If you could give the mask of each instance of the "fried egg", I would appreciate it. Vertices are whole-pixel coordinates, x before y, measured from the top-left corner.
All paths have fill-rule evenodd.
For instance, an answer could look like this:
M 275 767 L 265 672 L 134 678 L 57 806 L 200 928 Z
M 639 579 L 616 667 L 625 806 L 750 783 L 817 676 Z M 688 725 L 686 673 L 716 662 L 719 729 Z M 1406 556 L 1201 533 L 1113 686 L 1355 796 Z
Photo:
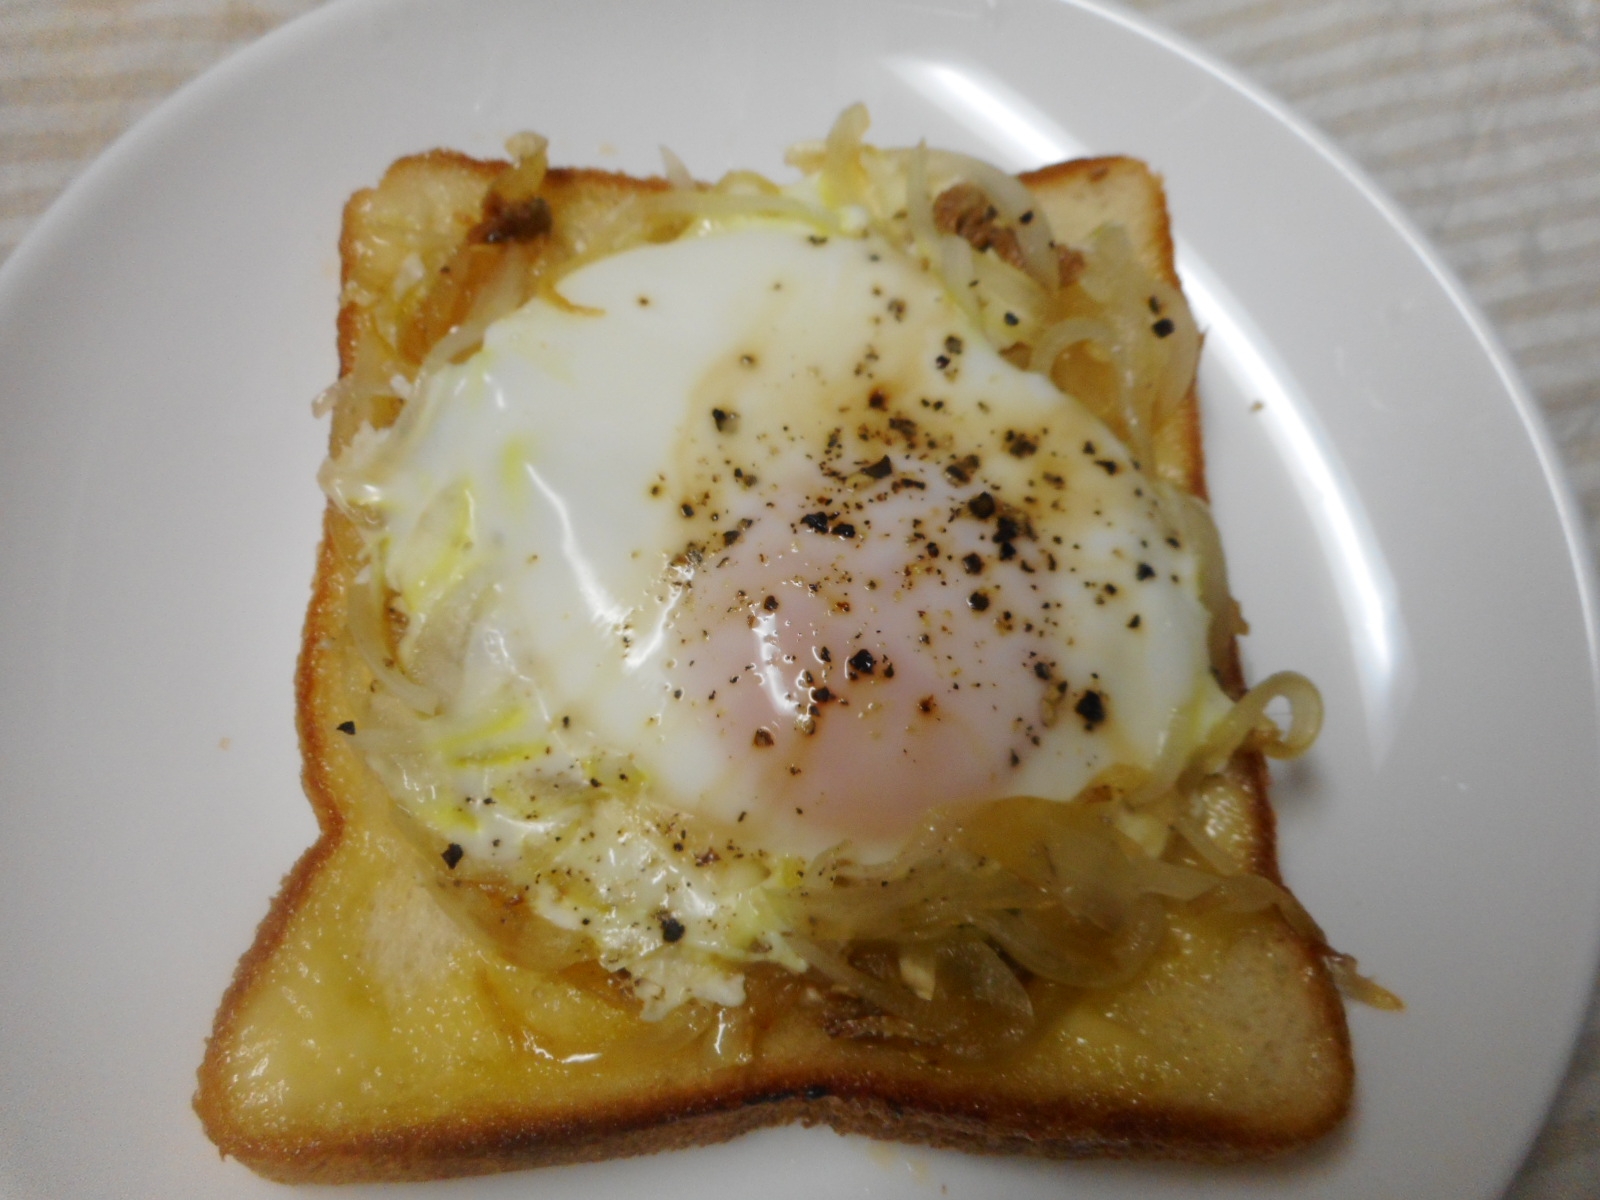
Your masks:
M 864 862 L 891 856 L 937 811 L 1021 794 L 1068 802 L 1117 769 L 1148 770 L 1174 736 L 1192 740 L 1228 706 L 1211 674 L 1196 559 L 1163 506 L 1161 489 L 1101 422 L 1042 376 L 1011 366 L 923 261 L 874 234 L 824 236 L 805 223 L 751 219 L 620 252 L 564 275 L 559 297 L 539 296 L 489 328 L 475 354 L 426 376 L 393 427 L 364 431 L 327 470 L 325 485 L 368 536 L 368 583 L 386 593 L 401 625 L 396 664 L 427 698 L 385 698 L 364 748 L 400 806 L 448 844 L 448 869 L 467 859 L 526 888 L 542 918 L 589 938 L 602 965 L 630 971 L 650 1016 L 690 999 L 739 1003 L 741 964 L 768 959 L 801 969 L 763 897 L 796 886 L 807 859 L 842 844 Z

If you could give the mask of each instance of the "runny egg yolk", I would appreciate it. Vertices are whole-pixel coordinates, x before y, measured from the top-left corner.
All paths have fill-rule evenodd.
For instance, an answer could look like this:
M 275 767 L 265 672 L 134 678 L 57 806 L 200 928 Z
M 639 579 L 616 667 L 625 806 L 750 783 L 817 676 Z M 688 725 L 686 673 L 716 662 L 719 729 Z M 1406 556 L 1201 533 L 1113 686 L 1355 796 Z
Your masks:
M 564 779 L 588 777 L 665 810 L 698 814 L 775 853 L 808 855 L 847 840 L 867 856 L 892 853 L 931 809 L 1024 794 L 1070 801 L 1110 767 L 1149 767 L 1168 738 L 1213 719 L 1225 703 L 1210 675 L 1194 559 L 1163 514 L 1157 489 L 1102 424 L 1040 376 L 1017 370 L 992 349 L 934 275 L 876 238 L 826 238 L 769 222 L 619 253 L 563 278 L 564 307 L 538 298 L 490 329 L 477 355 L 431 378 L 392 429 L 360 439 L 331 472 L 330 491 L 375 528 L 373 560 L 406 619 L 399 664 L 439 690 L 435 770 L 447 791 L 536 804 Z M 501 808 L 494 854 L 505 860 L 514 808 Z
M 670 739 L 688 724 L 715 735 L 699 775 L 664 763 L 674 787 L 725 819 L 747 811 L 813 849 L 846 838 L 865 845 L 900 841 L 929 809 L 1028 793 L 1070 799 L 1104 766 L 1148 762 L 1194 676 L 1161 656 L 1199 614 L 1180 601 L 1188 568 L 1163 535 L 1125 457 L 1094 430 L 1063 455 L 1048 449 L 1063 401 L 1026 390 L 1019 404 L 1002 399 L 1018 373 L 949 332 L 922 353 L 950 363 L 908 389 L 895 368 L 916 368 L 916 352 L 856 387 L 855 403 L 817 410 L 830 426 L 802 432 L 793 421 L 773 440 L 824 447 L 822 454 L 775 455 L 760 475 L 760 436 L 727 433 L 696 455 L 704 471 L 732 462 L 759 481 L 712 511 L 737 534 L 719 546 L 713 531 L 673 628 L 672 708 L 663 724 Z M 957 407 L 966 371 L 983 397 L 968 409 Z M 929 396 L 933 376 L 954 396 Z

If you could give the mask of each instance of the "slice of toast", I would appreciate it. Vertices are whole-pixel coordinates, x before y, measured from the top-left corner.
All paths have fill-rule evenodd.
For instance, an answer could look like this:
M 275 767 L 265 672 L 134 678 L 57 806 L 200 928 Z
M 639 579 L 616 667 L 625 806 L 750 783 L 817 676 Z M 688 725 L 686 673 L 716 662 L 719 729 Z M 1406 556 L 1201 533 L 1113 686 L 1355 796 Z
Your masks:
M 814 980 L 776 968 L 750 972 L 746 1007 L 736 1020 L 702 1005 L 648 1023 L 597 967 L 545 972 L 512 964 L 435 898 L 449 883 L 395 826 L 391 800 L 346 736 L 373 681 L 345 620 L 362 546 L 347 517 L 329 506 L 296 682 L 305 783 L 322 835 L 288 876 L 224 997 L 200 1072 L 195 1107 L 215 1144 L 266 1177 L 289 1182 L 425 1179 L 636 1154 L 717 1142 L 757 1127 L 798 1120 L 900 1141 L 1054 1157 L 1101 1155 L 1227 1160 L 1267 1155 L 1320 1136 L 1342 1119 L 1351 1097 L 1352 1066 L 1343 1008 L 1322 960 L 1327 947 L 1295 931 L 1274 907 L 1241 914 L 1176 911 L 1164 945 L 1134 981 L 1057 1005 L 1023 1046 L 985 1061 L 939 1059 L 896 1042 L 842 1036 Z M 350 199 L 341 242 L 345 286 L 338 330 L 343 379 L 409 376 L 438 339 L 471 315 L 473 278 L 515 250 L 519 212 L 509 165 L 436 152 L 396 162 L 379 185 Z M 1177 285 L 1161 183 L 1139 162 L 1112 157 L 1064 164 L 1024 176 L 1063 243 L 1079 244 L 1107 219 L 1123 224 L 1147 268 Z M 529 273 L 583 250 L 584 231 L 627 195 L 667 185 L 596 172 L 552 170 L 540 185 L 542 233 Z M 1260 755 L 1242 751 L 1228 768 L 1246 800 L 1205 814 L 1211 835 L 1240 868 L 1277 881 L 1272 819 Z M 1154 432 L 1154 469 L 1205 495 L 1197 408 L 1193 392 Z M 335 406 L 332 443 L 338 449 L 364 424 L 388 423 L 403 402 L 368 386 Z M 1226 684 L 1239 691 L 1237 659 L 1229 653 Z

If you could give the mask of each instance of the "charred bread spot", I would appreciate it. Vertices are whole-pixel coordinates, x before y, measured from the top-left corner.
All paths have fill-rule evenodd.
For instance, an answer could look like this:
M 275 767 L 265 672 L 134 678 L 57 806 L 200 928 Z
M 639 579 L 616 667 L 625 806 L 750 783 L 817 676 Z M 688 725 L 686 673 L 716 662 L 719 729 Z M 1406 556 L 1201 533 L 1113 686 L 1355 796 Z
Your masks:
M 982 189 L 971 183 L 959 183 L 947 189 L 933 201 L 934 224 L 938 231 L 962 237 L 977 251 L 991 250 L 1005 262 L 1019 270 L 1025 269 L 1025 263 L 1015 233 L 999 222 L 997 210 Z
M 482 219 L 469 235 L 469 241 L 492 245 L 504 243 L 527 243 L 548 234 L 554 225 L 549 204 L 542 196 L 534 196 L 515 201 L 506 201 L 492 190 L 484 200 Z

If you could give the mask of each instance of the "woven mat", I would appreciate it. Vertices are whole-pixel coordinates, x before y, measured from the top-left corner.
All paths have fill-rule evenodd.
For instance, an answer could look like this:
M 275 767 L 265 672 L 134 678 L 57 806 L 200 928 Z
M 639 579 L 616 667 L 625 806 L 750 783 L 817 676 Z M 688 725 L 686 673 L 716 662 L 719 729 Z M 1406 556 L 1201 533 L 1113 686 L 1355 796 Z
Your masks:
M 1442 252 L 1497 328 L 1541 405 L 1566 461 L 1595 546 L 1600 549 L 1600 0 L 1133 0 L 1133 6 L 1236 65 L 1322 128 L 1389 191 Z M 0 0 L 0 259 L 7 255 L 59 192 L 103 147 L 177 87 L 235 49 L 312 6 L 313 0 Z M 1545 1129 L 1509 1195 L 1515 1200 L 1592 1200 L 1600 1195 L 1600 1006 L 1592 1005 L 1572 1066 Z

